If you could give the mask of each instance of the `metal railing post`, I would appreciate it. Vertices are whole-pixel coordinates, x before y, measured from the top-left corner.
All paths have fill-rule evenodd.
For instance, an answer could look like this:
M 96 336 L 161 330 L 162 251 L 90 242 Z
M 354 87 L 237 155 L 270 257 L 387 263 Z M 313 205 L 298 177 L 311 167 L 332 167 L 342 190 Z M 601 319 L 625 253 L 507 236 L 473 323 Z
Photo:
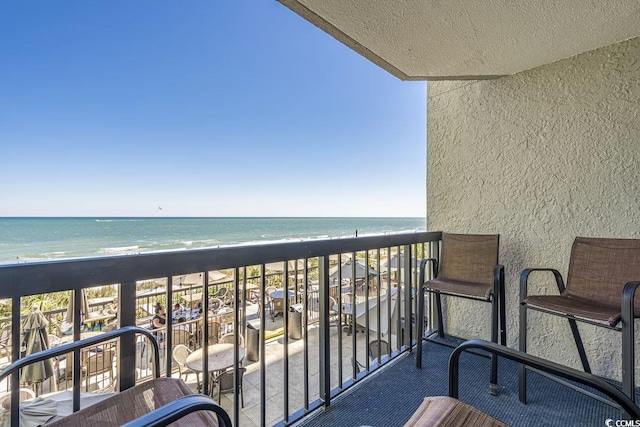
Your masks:
M 131 387 L 135 386 L 136 358 L 136 337 L 133 333 L 120 337 L 120 344 L 118 347 L 118 364 L 119 390 L 123 391 Z M 136 282 L 132 281 L 120 284 L 120 292 L 118 317 L 120 322 L 120 327 L 136 325 Z
M 404 285 L 404 323 L 403 328 L 404 332 L 403 337 L 403 343 L 406 349 L 407 347 L 410 353 L 412 351 L 411 341 L 412 333 L 412 297 L 411 293 L 412 289 L 411 270 L 411 265 L 412 257 L 410 245 L 404 245 L 403 269 L 404 269 L 403 281 Z
M 329 309 L 329 256 L 321 256 L 319 259 L 319 394 L 320 398 L 326 407 L 330 406 L 331 393 L 330 378 L 330 352 Z

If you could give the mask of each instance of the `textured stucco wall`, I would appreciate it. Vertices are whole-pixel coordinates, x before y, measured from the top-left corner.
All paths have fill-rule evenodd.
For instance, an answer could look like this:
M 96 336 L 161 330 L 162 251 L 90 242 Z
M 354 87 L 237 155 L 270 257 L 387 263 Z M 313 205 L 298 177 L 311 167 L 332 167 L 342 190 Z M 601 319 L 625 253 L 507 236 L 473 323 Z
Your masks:
M 429 229 L 453 232 L 501 234 L 501 261 L 506 267 L 508 345 L 518 346 L 518 277 L 523 268 L 541 266 L 558 268 L 566 279 L 571 244 L 576 236 L 640 238 L 640 42 L 639 38 L 617 44 L 515 75 L 491 81 L 430 83 L 428 98 L 428 151 L 427 220 Z M 529 311 L 529 348 L 531 353 L 579 368 L 579 360 L 566 319 Z M 620 378 L 620 333 L 582 324 L 580 328 L 594 373 Z M 458 336 L 489 338 L 489 305 L 450 297 L 446 307 L 448 331 Z M 530 293 L 555 293 L 555 283 L 539 278 L 530 288 Z

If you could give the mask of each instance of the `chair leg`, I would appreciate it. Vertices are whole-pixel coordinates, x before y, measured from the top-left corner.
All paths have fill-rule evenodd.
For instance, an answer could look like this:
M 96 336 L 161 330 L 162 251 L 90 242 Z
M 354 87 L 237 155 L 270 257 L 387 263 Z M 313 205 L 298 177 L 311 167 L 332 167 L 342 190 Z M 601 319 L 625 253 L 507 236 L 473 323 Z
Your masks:
M 500 342 L 501 345 L 506 346 L 506 303 L 504 275 L 504 268 L 501 272 L 501 277 L 500 290 L 499 294 L 500 298 L 499 305 L 500 303 Z
M 240 390 L 241 406 L 241 408 L 244 408 L 244 401 L 243 392 L 243 388 L 241 385 Z
M 519 351 L 526 354 L 527 348 L 527 308 L 524 303 L 520 303 L 519 310 Z M 525 365 L 521 364 L 519 366 L 519 399 L 523 404 L 527 404 L 527 369 Z
M 634 305 L 635 295 L 638 287 L 640 287 L 640 282 L 628 282 L 625 286 L 622 299 L 622 316 L 621 320 L 622 324 L 622 390 L 631 400 L 635 402 L 635 326 L 634 322 L 635 316 L 635 309 Z
M 496 277 L 497 281 L 494 285 L 494 296 L 492 302 L 492 341 L 498 344 L 498 337 L 500 340 L 500 344 L 506 346 L 506 304 L 505 297 L 504 274 L 504 268 L 500 268 L 498 277 Z M 494 396 L 498 394 L 497 382 L 498 378 L 498 360 L 495 354 L 492 354 L 491 365 L 490 394 Z
M 500 298 L 498 293 L 494 293 L 491 304 L 492 305 L 491 328 L 491 341 L 497 344 L 498 342 L 498 307 Z M 498 358 L 493 352 L 491 356 L 490 389 L 490 394 L 495 396 L 497 393 Z
M 577 348 L 583 367 L 584 371 L 588 373 L 592 373 L 590 367 L 584 347 L 577 325 L 577 324 L 575 319 L 568 319 L 574 340 L 576 344 Z
M 633 318 L 628 324 L 624 324 L 626 319 L 623 319 L 622 336 L 622 366 L 623 376 L 622 374 L 623 391 L 631 400 L 635 401 L 635 359 L 634 336 L 634 322 Z
M 422 358 L 423 348 L 422 341 L 424 338 L 424 322 L 425 312 L 424 308 L 425 298 L 425 293 L 424 289 L 420 285 L 418 292 L 418 308 L 417 306 L 418 313 L 417 338 L 416 361 L 416 368 L 421 370 L 422 366 Z
M 442 309 L 441 295 L 440 292 L 436 292 L 435 295 L 437 311 L 438 324 L 437 327 L 438 336 L 443 339 L 445 335 L 444 332 L 444 327 Z

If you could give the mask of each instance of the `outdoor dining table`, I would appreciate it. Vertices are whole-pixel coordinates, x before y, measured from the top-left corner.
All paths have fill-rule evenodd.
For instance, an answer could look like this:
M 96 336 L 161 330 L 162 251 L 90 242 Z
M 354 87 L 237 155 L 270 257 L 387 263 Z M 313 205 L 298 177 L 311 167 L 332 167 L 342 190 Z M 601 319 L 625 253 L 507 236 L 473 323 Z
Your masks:
M 350 302 L 342 303 L 342 308 L 341 312 L 344 320 L 343 324 L 344 326 L 343 330 L 347 335 L 351 335 L 354 329 L 354 325 L 352 309 L 352 305 Z M 339 307 L 336 303 L 332 308 L 335 312 L 339 312 Z
M 278 289 L 272 292 L 271 292 L 269 296 L 273 299 L 283 299 L 284 297 L 284 290 L 282 289 Z M 293 291 L 289 290 L 288 293 L 289 298 L 291 298 L 295 295 Z
M 116 315 L 108 313 L 109 314 L 99 314 L 91 316 L 84 319 L 84 323 L 89 331 L 94 331 L 97 327 L 100 331 L 108 322 L 116 317 Z
M 284 312 L 282 312 L 284 305 L 284 289 L 278 289 L 268 294 L 273 303 L 272 308 L 271 306 L 272 312 L 272 317 L 276 317 Z M 294 297 L 295 294 L 292 290 L 287 290 L 289 300 Z
M 248 300 L 253 301 L 257 301 L 258 297 L 258 292 L 260 288 L 258 285 L 251 283 L 246 283 L 245 288 L 245 299 Z
M 212 374 L 223 371 L 234 365 L 234 344 L 228 343 L 216 343 L 208 346 L 208 371 Z M 187 367 L 196 372 L 203 372 L 203 357 L 204 353 L 203 348 L 195 351 L 188 356 L 185 362 Z M 245 356 L 245 349 L 242 347 L 238 347 L 239 357 L 238 362 L 242 361 Z

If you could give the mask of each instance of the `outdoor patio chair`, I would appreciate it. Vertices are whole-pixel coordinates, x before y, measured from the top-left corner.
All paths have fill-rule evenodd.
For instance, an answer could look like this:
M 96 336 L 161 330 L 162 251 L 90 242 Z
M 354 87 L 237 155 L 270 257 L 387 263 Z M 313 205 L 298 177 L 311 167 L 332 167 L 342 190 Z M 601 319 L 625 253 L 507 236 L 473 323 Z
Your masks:
M 89 391 L 91 377 L 95 377 L 95 384 L 97 385 L 100 380 L 101 386 L 97 389 L 104 390 L 112 390 L 115 384 L 114 365 L 115 350 L 111 348 L 101 348 L 101 350 L 96 352 L 89 352 L 83 364 L 83 369 L 85 384 L 85 391 Z M 107 374 L 108 376 L 108 381 L 106 386 L 104 385 Z
M 190 355 L 192 351 L 187 346 L 182 344 L 178 344 L 173 348 L 172 353 L 173 360 L 175 361 L 178 366 L 180 379 L 184 375 L 186 382 L 188 375 L 192 373 L 196 375 L 197 386 L 197 390 L 200 391 L 201 387 L 200 382 L 199 373 L 188 368 L 186 364 L 186 358 Z
M 176 378 L 159 378 L 160 373 L 158 345 L 149 331 L 141 327 L 127 326 L 120 329 L 66 344 L 36 353 L 16 361 L 0 372 L 0 381 L 5 381 L 11 375 L 18 372 L 29 364 L 68 354 L 73 351 L 102 345 L 121 336 L 128 335 L 143 335 L 150 339 L 154 362 L 152 379 L 132 386 L 67 416 L 47 422 L 47 426 L 58 427 L 64 426 L 83 427 L 94 427 L 98 425 L 106 427 L 127 425 L 132 426 L 129 422 L 134 421 L 134 425 L 167 425 L 166 416 L 174 420 L 173 426 L 213 426 L 230 427 L 231 423 L 228 414 L 208 397 L 193 394 L 183 380 Z M 12 402 L 12 414 L 19 414 L 18 402 Z
M 269 314 L 271 318 L 272 322 L 274 319 L 274 302 L 270 296 L 271 293 L 277 290 L 278 289 L 274 286 L 267 286 L 265 289 L 265 314 L 268 307 L 269 311 Z
M 208 335 L 207 344 L 213 344 L 218 343 L 221 329 L 221 325 L 217 319 L 208 319 Z M 199 333 L 201 338 L 204 333 L 204 323 L 201 319 L 198 323 L 200 332 Z
M 229 333 L 222 335 L 219 340 L 219 343 L 228 343 L 233 344 L 235 341 L 235 334 L 233 333 Z M 238 337 L 239 344 L 240 346 L 244 346 L 244 340 L 242 335 L 240 334 Z
M 388 342 L 384 340 L 375 340 L 368 343 L 368 347 L 369 357 L 371 360 L 379 359 L 378 358 L 389 354 L 390 347 Z
M 190 348 L 192 344 L 191 341 L 191 334 L 188 330 L 182 329 L 173 329 L 172 334 L 172 346 L 180 345 L 184 345 Z
M 441 298 L 442 295 L 459 297 L 492 303 L 491 326 L 491 341 L 497 343 L 500 336 L 500 344 L 506 345 L 505 291 L 504 278 L 504 267 L 498 263 L 499 253 L 499 235 L 479 235 L 443 233 L 440 262 L 434 258 L 423 260 L 420 267 L 420 283 L 424 284 L 419 294 L 418 311 L 418 336 L 423 337 L 424 319 L 424 292 L 435 293 L 437 316 L 437 335 L 441 338 L 445 337 Z M 497 357 L 492 355 L 490 386 L 490 394 L 497 394 Z M 422 345 L 417 345 L 416 367 L 421 369 L 422 361 Z M 432 265 L 432 280 L 425 282 L 425 267 L 429 261 Z M 433 341 L 442 344 L 448 345 L 442 342 Z
M 328 296 L 329 301 L 329 305 L 328 310 L 330 326 L 340 326 L 339 324 L 338 317 L 339 313 L 337 309 L 338 305 L 336 298 L 332 296 Z M 316 296 L 315 301 L 316 309 L 318 309 L 319 302 Z M 309 303 L 309 307 L 311 307 L 311 303 Z
M 213 296 L 216 298 L 220 299 L 221 301 L 226 302 L 229 297 L 229 295 L 228 288 L 224 287 L 220 287 Z
M 551 268 L 530 268 L 523 271 L 520 278 L 520 324 L 519 347 L 520 351 L 527 352 L 527 308 L 567 318 L 585 372 L 591 372 L 586 353 L 576 323 L 578 321 L 622 332 L 622 390 L 633 400 L 635 396 L 634 317 L 640 317 L 640 296 L 634 298 L 635 292 L 640 283 L 640 239 L 616 239 L 576 237 L 571 252 L 566 287 L 559 271 Z M 528 281 L 530 274 L 537 271 L 552 272 L 560 295 L 527 295 Z M 526 403 L 526 369 L 521 366 L 520 400 Z
M 366 366 L 365 366 L 356 359 L 355 360 L 352 356 L 351 358 L 351 363 L 354 369 L 356 374 L 359 374 L 361 371 L 366 370 Z
M 584 385 L 599 391 L 611 399 L 630 415 L 632 419 L 640 419 L 640 407 L 614 386 L 598 377 L 511 349 L 505 346 L 483 340 L 471 340 L 463 343 L 454 350 L 449 358 L 448 375 L 448 396 L 427 397 L 404 426 L 409 427 L 441 427 L 445 426 L 474 427 L 501 427 L 507 425 L 473 407 L 458 400 L 459 382 L 459 363 L 460 355 L 467 350 L 478 349 L 529 366 L 550 376 L 557 377 Z M 608 401 L 592 393 L 591 397 L 599 400 Z M 571 386 L 575 391 L 579 387 Z
M 0 357 L 7 357 L 8 361 L 11 362 L 11 324 L 8 324 L 0 329 Z
M 234 369 L 232 368 L 225 371 L 218 375 L 215 380 L 213 385 L 217 388 L 218 392 L 218 403 L 220 403 L 221 395 L 223 393 L 227 393 L 234 392 Z M 238 370 L 238 392 L 240 396 L 241 402 L 241 407 L 244 408 L 243 385 L 243 376 L 247 369 L 248 368 L 240 367 Z M 213 391 L 213 387 L 211 390 Z
M 221 298 L 214 297 L 210 299 L 209 304 L 209 309 L 215 314 L 224 306 L 224 302 Z M 222 288 L 225 289 L 227 288 Z

